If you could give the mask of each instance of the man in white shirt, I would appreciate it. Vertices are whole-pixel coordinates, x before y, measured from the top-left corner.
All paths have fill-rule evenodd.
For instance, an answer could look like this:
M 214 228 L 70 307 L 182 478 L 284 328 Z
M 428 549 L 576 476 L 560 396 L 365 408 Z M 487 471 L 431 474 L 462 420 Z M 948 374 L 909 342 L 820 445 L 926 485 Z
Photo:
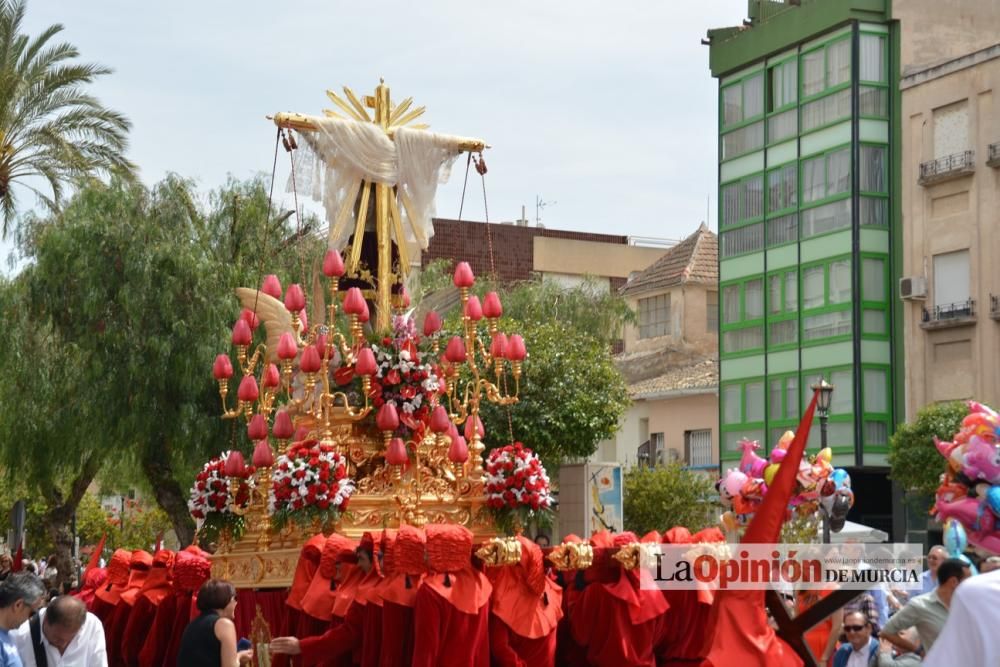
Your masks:
M 966 579 L 957 589 L 953 597 L 947 622 L 924 662 L 927 667 L 952 667 L 956 665 L 1000 665 L 1000 609 L 996 604 L 1000 596 L 1000 571 L 993 571 Z
M 43 651 L 46 658 L 47 667 L 108 667 L 104 631 L 98 618 L 87 611 L 83 602 L 71 596 L 59 596 L 38 612 L 38 618 L 30 620 L 11 633 L 24 667 L 39 667 L 35 650 Z M 36 625 L 33 639 L 32 625 Z

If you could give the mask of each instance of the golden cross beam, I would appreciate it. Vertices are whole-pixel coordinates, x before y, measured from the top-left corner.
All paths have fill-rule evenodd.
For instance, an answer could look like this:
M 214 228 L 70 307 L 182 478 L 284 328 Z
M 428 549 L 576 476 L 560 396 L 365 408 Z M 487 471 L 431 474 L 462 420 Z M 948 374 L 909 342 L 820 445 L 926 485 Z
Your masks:
M 347 261 L 348 272 L 357 271 L 360 258 L 371 188 L 374 184 L 376 234 L 378 258 L 376 297 L 376 328 L 380 331 L 388 330 L 391 322 L 392 238 L 396 239 L 400 262 L 400 279 L 404 278 L 410 269 L 395 187 L 389 184 L 375 183 L 366 180 L 361 183 L 359 205 L 355 226 L 354 240 Z M 397 129 L 404 126 L 413 129 L 426 129 L 427 125 L 412 123 L 426 111 L 424 107 L 412 108 L 412 97 L 394 106 L 391 101 L 389 88 L 381 80 L 373 95 L 359 99 L 351 89 L 345 86 L 343 99 L 332 91 L 327 91 L 327 97 L 337 106 L 338 110 L 324 109 L 324 116 L 351 121 L 377 124 L 392 141 Z M 269 117 L 279 127 L 309 132 L 319 130 L 319 118 L 299 113 L 281 112 Z M 480 152 L 489 147 L 482 140 L 464 137 L 448 137 L 449 144 L 458 152 Z M 409 211 L 408 199 L 401 195 L 403 206 Z M 414 230 L 419 239 L 419 230 Z M 353 201 L 344 205 L 355 205 Z

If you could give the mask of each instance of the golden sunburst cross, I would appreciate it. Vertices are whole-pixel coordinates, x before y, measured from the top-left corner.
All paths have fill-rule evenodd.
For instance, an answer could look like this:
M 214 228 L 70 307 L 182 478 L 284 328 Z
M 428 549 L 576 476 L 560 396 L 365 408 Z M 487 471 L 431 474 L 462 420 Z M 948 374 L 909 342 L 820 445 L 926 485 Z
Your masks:
M 407 191 L 400 183 L 383 182 L 368 175 L 359 180 L 355 187 L 347 189 L 354 194 L 345 198 L 337 211 L 327 210 L 333 244 L 333 233 L 357 206 L 353 240 L 346 258 L 348 272 L 356 272 L 359 266 L 371 191 L 375 192 L 375 229 L 377 245 L 376 326 L 378 330 L 387 330 L 390 324 L 393 269 L 392 262 L 392 243 L 394 239 L 399 253 L 399 280 L 404 279 L 409 269 L 409 261 L 400 210 L 405 210 L 415 239 L 425 249 L 431 234 L 429 220 L 422 224 L 421 211 L 415 210 Z M 360 98 L 345 85 L 342 98 L 330 90 L 326 93 L 338 110 L 323 109 L 324 118 L 297 113 L 283 112 L 270 117 L 280 127 L 300 131 L 305 136 L 319 132 L 328 118 L 347 123 L 373 123 L 383 131 L 393 143 L 399 130 L 427 130 L 426 123 L 413 123 L 425 113 L 425 106 L 413 107 L 412 97 L 394 105 L 391 101 L 389 88 L 381 78 L 374 95 Z M 489 147 L 480 139 L 427 133 L 439 145 L 453 151 L 452 156 L 462 152 L 480 152 Z M 440 163 L 433 167 L 435 175 Z

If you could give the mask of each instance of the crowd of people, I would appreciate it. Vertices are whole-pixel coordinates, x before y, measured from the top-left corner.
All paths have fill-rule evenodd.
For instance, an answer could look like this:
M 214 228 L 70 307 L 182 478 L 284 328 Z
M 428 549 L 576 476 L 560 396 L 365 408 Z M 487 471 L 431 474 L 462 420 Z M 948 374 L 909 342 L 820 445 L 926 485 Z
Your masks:
M 574 566 L 567 554 L 584 542 L 570 535 L 557 547 L 544 547 L 520 536 L 516 561 L 492 563 L 465 528 L 448 524 L 367 533 L 358 542 L 338 534 L 313 536 L 303 549 L 270 646 L 257 645 L 277 667 L 321 665 L 510 667 L 558 665 L 637 666 L 701 665 L 714 644 L 711 591 L 658 590 L 642 585 L 647 574 L 627 552 L 638 543 L 690 543 L 723 541 L 722 533 L 712 528 L 693 536 L 683 528 L 645 535 L 597 533 L 588 540 L 593 561 Z M 228 582 L 211 578 L 208 556 L 195 546 L 179 552 L 115 551 L 107 566 L 88 569 L 81 588 L 69 596 L 50 591 L 36 573 L 12 571 L 0 556 L 0 667 L 238 666 L 253 659 L 248 641 L 238 641 L 235 588 Z M 992 630 L 1000 618 L 990 612 L 1000 591 L 1000 558 L 981 562 L 982 574 L 974 576 L 968 560 L 948 557 L 941 546 L 930 549 L 918 594 L 878 586 L 859 595 L 805 636 L 823 667 L 896 667 L 1000 664 L 1000 637 Z M 798 595 L 800 611 L 825 593 Z

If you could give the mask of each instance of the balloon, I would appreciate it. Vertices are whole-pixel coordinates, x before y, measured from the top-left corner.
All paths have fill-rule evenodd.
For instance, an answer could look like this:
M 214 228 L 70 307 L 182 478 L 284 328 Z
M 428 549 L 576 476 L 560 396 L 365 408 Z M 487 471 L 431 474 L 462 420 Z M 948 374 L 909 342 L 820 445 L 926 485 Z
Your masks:
M 1000 517 L 1000 486 L 992 486 L 987 492 L 985 498 L 986 498 L 986 502 L 992 512 L 998 517 Z
M 779 447 L 772 450 L 769 457 L 772 463 L 779 463 L 784 460 L 787 450 Z
M 817 460 L 822 461 L 829 464 L 832 460 L 832 449 L 828 447 L 821 450 L 817 455 Z
M 758 442 L 744 439 L 740 441 L 739 446 L 743 451 L 739 470 L 753 478 L 760 478 L 764 468 L 767 464 L 766 460 L 759 456 L 756 452 L 760 447 Z
M 731 511 L 727 511 L 722 514 L 720 518 L 721 519 L 720 523 L 725 531 L 730 532 L 737 530 L 739 526 L 739 523 L 735 514 Z
M 730 469 L 723 481 L 723 486 L 730 496 L 734 497 L 739 495 L 740 491 L 748 478 L 746 474 L 738 470 Z
M 778 463 L 773 463 L 766 466 L 763 473 L 763 478 L 766 483 L 770 486 L 773 482 L 773 480 L 779 468 L 780 467 Z
M 961 471 L 972 479 L 981 479 L 993 484 L 1000 484 L 1000 447 L 993 443 L 986 440 L 978 435 L 973 435 L 965 447 L 964 464 Z
M 957 557 L 965 551 L 968 543 L 966 532 L 964 526 L 954 518 L 948 518 L 944 524 L 944 545 L 950 557 Z
M 837 468 L 832 471 L 830 475 L 831 482 L 832 480 L 837 488 L 851 488 L 851 479 L 849 474 L 844 468 Z

